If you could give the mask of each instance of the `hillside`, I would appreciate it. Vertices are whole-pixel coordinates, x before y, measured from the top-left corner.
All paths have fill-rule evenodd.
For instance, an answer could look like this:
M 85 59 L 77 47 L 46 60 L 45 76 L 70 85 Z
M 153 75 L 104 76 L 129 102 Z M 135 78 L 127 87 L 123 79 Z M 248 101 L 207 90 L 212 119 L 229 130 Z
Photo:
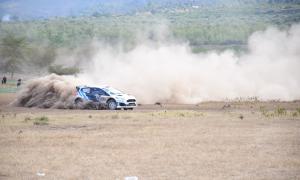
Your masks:
M 183 8 L 175 7 L 163 8 L 150 11 L 146 10 L 132 14 L 116 15 L 103 15 L 96 12 L 90 16 L 70 17 L 56 17 L 40 20 L 1 22 L 0 38 L 4 36 L 9 32 L 13 32 L 16 35 L 24 36 L 33 44 L 39 44 L 45 42 L 49 43 L 55 47 L 69 47 L 73 48 L 95 39 L 104 42 L 111 44 L 122 42 L 125 47 L 129 48 L 135 45 L 138 41 L 136 35 L 143 32 L 143 36 L 157 40 L 155 36 L 160 31 L 158 27 L 167 27 L 168 31 L 168 35 L 165 40 L 177 40 L 189 43 L 193 48 L 195 52 L 216 48 L 221 49 L 227 48 L 242 49 L 248 38 L 254 31 L 263 30 L 267 27 L 274 26 L 284 28 L 296 23 L 300 23 L 300 5 L 287 3 L 277 4 L 242 5 L 234 8 L 225 6 L 220 7 L 196 6 L 189 6 L 189 8 Z
M 109 1 L 101 0 L 91 0 L 87 1 L 81 0 L 45 0 L 41 1 L 37 0 L 2 0 L 0 3 L 0 17 L 8 17 L 12 20 L 19 20 L 42 19 L 54 17 L 81 16 L 97 14 L 100 15 L 121 15 L 130 14 L 147 11 L 163 11 L 175 8 L 185 8 L 198 7 L 202 8 L 219 7 L 234 7 L 268 4 L 280 4 L 284 3 L 295 4 L 299 4 L 300 0 L 113 0 Z

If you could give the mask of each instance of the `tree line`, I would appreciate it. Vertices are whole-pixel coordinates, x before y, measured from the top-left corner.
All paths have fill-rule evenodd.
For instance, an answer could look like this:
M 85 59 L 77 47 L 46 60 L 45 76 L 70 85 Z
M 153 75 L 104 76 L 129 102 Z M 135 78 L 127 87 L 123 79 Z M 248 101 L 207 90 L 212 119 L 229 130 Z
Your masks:
M 0 71 L 5 73 L 9 73 L 12 79 L 15 73 L 28 73 L 32 74 L 37 73 L 45 73 L 43 72 L 55 73 L 61 75 L 66 75 L 79 73 L 79 69 L 75 67 L 63 67 L 65 66 L 55 64 L 56 52 L 56 48 L 49 45 L 36 45 L 32 44 L 24 37 L 15 35 L 11 33 L 7 33 L 7 35 L 2 38 L 0 44 Z

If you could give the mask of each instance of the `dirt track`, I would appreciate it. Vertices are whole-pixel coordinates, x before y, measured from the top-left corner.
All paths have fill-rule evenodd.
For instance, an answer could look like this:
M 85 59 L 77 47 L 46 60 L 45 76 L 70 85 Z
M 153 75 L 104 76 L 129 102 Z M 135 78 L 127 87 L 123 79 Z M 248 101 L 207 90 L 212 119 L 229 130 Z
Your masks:
M 300 106 L 299 102 L 290 103 L 268 102 L 237 102 L 233 103 L 215 102 L 205 103 L 198 105 L 165 105 L 161 106 L 145 105 L 133 111 L 54 110 L 18 108 L 5 106 L 11 101 L 13 95 L 0 97 L 1 110 L 0 125 L 0 179 L 39 179 L 38 172 L 45 173 L 44 179 L 123 179 L 127 176 L 136 176 L 140 179 L 300 179 L 300 114 L 295 114 Z M 47 125 L 34 125 L 38 118 L 44 116 L 48 117 Z

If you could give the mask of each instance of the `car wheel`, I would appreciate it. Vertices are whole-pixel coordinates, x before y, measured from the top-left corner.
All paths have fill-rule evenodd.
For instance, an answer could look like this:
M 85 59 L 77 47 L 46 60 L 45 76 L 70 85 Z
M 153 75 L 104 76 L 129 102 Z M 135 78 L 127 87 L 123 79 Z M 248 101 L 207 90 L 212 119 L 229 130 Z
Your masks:
M 77 105 L 83 102 L 84 101 L 80 98 L 76 98 L 78 99 L 75 99 L 75 104 Z
M 83 105 L 83 100 L 80 98 L 76 98 L 74 101 L 75 108 L 78 109 L 82 109 Z
M 116 110 L 117 108 L 117 104 L 115 100 L 112 99 L 108 101 L 107 104 L 109 110 Z

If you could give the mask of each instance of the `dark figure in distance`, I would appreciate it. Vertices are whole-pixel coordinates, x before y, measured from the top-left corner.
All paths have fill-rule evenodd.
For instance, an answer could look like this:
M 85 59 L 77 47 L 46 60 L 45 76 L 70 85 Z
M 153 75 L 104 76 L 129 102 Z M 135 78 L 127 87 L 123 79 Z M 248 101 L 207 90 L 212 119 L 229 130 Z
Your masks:
M 5 75 L 2 80 L 2 84 L 6 84 L 7 79 Z
M 17 86 L 18 88 L 21 84 L 21 79 L 18 79 Z

